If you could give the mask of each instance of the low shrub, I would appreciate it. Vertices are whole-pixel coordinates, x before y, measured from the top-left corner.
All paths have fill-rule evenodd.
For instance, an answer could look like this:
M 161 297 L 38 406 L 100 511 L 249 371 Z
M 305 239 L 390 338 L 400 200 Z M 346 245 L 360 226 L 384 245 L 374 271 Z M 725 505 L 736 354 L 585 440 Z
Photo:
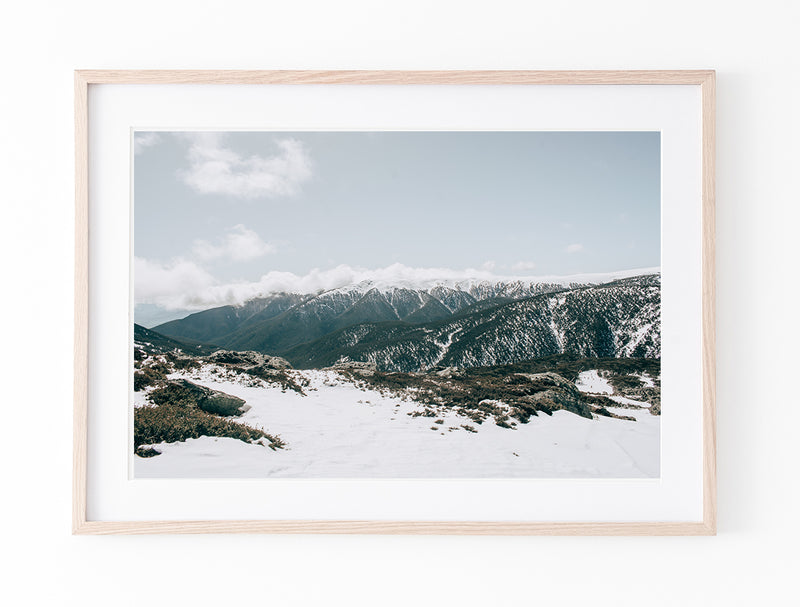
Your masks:
M 190 358 L 177 358 L 173 361 L 173 365 L 176 371 L 191 370 L 199 369 L 201 365 L 197 360 Z
M 370 375 L 357 378 L 345 372 L 339 372 L 360 387 L 373 389 L 398 398 L 410 397 L 425 408 L 408 414 L 413 417 L 439 417 L 443 408 L 453 410 L 478 424 L 492 417 L 501 427 L 512 426 L 511 417 L 524 424 L 540 412 L 548 415 L 565 408 L 571 411 L 580 404 L 584 404 L 584 416 L 590 415 L 587 401 L 598 406 L 620 406 L 603 397 L 579 394 L 573 384 L 581 372 L 594 369 L 607 372 L 613 385 L 642 389 L 640 380 L 628 375 L 646 372 L 655 377 L 660 376 L 660 359 L 609 358 L 585 358 L 573 355 L 557 355 L 506 365 L 462 369 L 457 376 L 444 377 L 431 372 L 395 372 L 377 371 Z M 530 375 L 552 371 L 567 381 L 561 383 L 557 378 L 543 377 L 531 379 Z M 542 398 L 547 391 L 554 391 L 554 398 Z M 502 401 L 507 407 L 496 407 L 491 401 Z
M 253 442 L 266 438 L 266 445 L 272 449 L 283 448 L 285 444 L 279 437 L 270 435 L 262 430 L 204 412 L 194 407 L 181 404 L 170 403 L 149 407 L 139 407 L 134 410 L 134 445 L 137 450 L 140 446 L 166 442 L 178 442 L 202 436 L 229 437 L 248 442 Z
M 158 366 L 153 365 L 149 366 L 141 366 L 140 369 L 134 372 L 134 391 L 140 391 L 149 386 L 158 385 L 166 379 L 166 371 L 164 371 L 164 365 L 162 364 Z
M 171 370 L 171 364 L 168 364 L 160 360 L 156 360 L 149 366 L 153 371 L 166 376 Z
M 640 388 L 643 386 L 643 382 L 638 377 L 629 375 L 615 375 L 609 378 L 611 385 L 615 388 L 617 392 L 623 392 L 627 390 Z
M 173 405 L 185 407 L 196 407 L 197 403 L 194 395 L 190 389 L 185 386 L 175 382 L 170 382 L 153 390 L 149 395 L 150 401 L 157 405 Z
M 241 369 L 234 367 L 230 367 L 245 374 L 267 381 L 269 383 L 277 384 L 281 387 L 283 391 L 290 390 L 294 391 L 301 395 L 305 395 L 302 386 L 297 383 L 294 378 L 290 377 L 283 369 L 277 370 L 259 367 L 253 367 L 246 369 Z

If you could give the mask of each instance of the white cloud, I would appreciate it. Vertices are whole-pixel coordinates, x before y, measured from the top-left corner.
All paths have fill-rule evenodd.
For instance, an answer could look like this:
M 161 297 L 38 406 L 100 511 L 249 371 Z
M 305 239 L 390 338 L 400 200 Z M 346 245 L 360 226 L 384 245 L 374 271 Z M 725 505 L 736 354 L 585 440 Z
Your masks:
M 368 281 L 385 284 L 415 286 L 422 284 L 448 283 L 469 280 L 493 280 L 498 278 L 489 271 L 481 269 L 454 270 L 443 268 L 413 268 L 397 263 L 387 267 L 373 270 L 343 265 L 325 270 L 316 268 L 304 275 L 298 275 L 290 272 L 272 271 L 264 275 L 258 281 L 246 282 L 220 283 L 204 270 L 192 262 L 179 259 L 167 265 L 135 257 L 135 303 L 155 303 L 169 309 L 200 309 L 229 304 L 238 304 L 253 298 L 273 293 L 286 292 L 310 294 Z
M 582 244 L 577 243 L 575 244 L 571 244 L 565 248 L 566 252 L 571 254 L 581 252 L 585 249 L 584 248 Z
M 325 270 L 316 268 L 304 275 L 298 275 L 290 272 L 272 271 L 262 276 L 258 281 L 216 285 L 206 290 L 203 295 L 208 306 L 240 303 L 252 298 L 272 293 L 287 292 L 312 294 L 367 281 L 371 281 L 377 285 L 393 285 L 415 287 L 426 284 L 444 283 L 471 280 L 492 280 L 496 278 L 490 271 L 479 269 L 454 270 L 443 268 L 414 268 L 398 263 L 383 268 L 369 269 L 349 266 L 344 264 Z
M 496 262 L 492 260 L 487 260 L 481 265 L 481 269 L 490 272 L 494 270 L 496 266 Z
M 241 223 L 227 230 L 225 236 L 216 244 L 203 240 L 195 240 L 193 246 L 193 253 L 200 259 L 204 261 L 223 259 L 240 262 L 252 260 L 274 252 L 275 247 L 261 239 L 256 232 L 248 229 Z
M 299 186 L 311 176 L 311 160 L 304 146 L 300 141 L 288 138 L 274 141 L 278 151 L 273 155 L 257 156 L 243 156 L 224 145 L 225 136 L 221 133 L 208 132 L 187 134 L 190 143 L 188 154 L 191 168 L 179 174 L 186 184 L 200 194 L 222 194 L 247 199 L 294 195 L 298 190 Z
M 533 270 L 536 266 L 535 262 L 527 261 L 520 261 L 515 263 L 511 267 L 511 271 L 524 271 L 522 272 Z
M 370 269 L 341 265 L 326 270 L 314 269 L 302 276 L 290 272 L 272 271 L 253 282 L 218 283 L 203 270 L 191 262 L 181 260 L 165 265 L 136 258 L 135 303 L 154 303 L 169 309 L 199 310 L 222 305 L 237 305 L 255 297 L 284 292 L 313 294 L 370 280 L 376 286 L 404 286 L 410 288 L 429 288 L 438 284 L 452 285 L 480 281 L 509 281 L 550 282 L 568 284 L 575 282 L 597 282 L 659 271 L 655 268 L 603 274 L 588 274 L 568 276 L 502 276 L 483 269 L 414 268 L 398 263 L 382 268 Z
M 202 308 L 205 304 L 205 299 L 202 294 L 215 284 L 215 279 L 207 272 L 192 262 L 182 259 L 177 259 L 167 264 L 152 261 L 142 258 L 134 257 L 134 290 L 136 303 L 149 303 L 159 305 L 169 309 L 179 308 L 188 303 L 185 307 Z
M 147 148 L 156 145 L 161 142 L 161 135 L 156 132 L 143 132 L 134 134 L 134 154 L 140 154 Z

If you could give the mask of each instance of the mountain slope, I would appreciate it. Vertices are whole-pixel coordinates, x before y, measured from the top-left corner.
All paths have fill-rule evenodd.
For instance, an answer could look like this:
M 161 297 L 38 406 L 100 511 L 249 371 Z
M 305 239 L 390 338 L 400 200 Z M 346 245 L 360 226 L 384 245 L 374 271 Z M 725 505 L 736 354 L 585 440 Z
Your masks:
M 317 339 L 336 329 L 335 319 L 348 311 L 362 299 L 363 293 L 355 289 L 339 289 L 324 293 L 294 306 L 279 315 L 243 326 L 220 339 L 220 343 L 227 348 L 238 350 L 254 350 L 266 353 L 277 353 L 297 345 Z
M 159 325 L 154 330 L 177 339 L 210 342 L 231 350 L 253 350 L 272 355 L 291 355 L 300 366 L 323 366 L 344 359 L 374 362 L 383 369 L 414 370 L 438 365 L 467 366 L 499 364 L 559 353 L 572 353 L 588 356 L 660 356 L 660 274 L 645 274 L 596 285 L 571 283 L 565 280 L 550 283 L 466 281 L 415 288 L 367 281 L 314 295 L 282 294 L 252 300 L 240 306 L 225 306 L 193 314 L 184 319 Z
M 157 352 L 167 352 L 176 350 L 180 350 L 188 354 L 205 355 L 209 354 L 219 349 L 217 345 L 202 343 L 191 339 L 177 340 L 163 335 L 155 331 L 134 323 L 134 342 L 148 351 Z
M 206 342 L 221 342 L 223 337 L 228 335 L 241 327 L 251 325 L 278 315 L 309 298 L 309 296 L 294 294 L 281 293 L 267 297 L 253 299 L 240 306 L 227 305 L 195 313 L 190 315 L 183 319 L 170 321 L 154 327 L 153 330 L 163 335 L 183 339 L 191 339 Z
M 251 300 L 240 306 L 224 306 L 192 314 L 183 319 L 171 321 L 154 327 L 159 333 L 177 338 L 213 342 L 230 349 L 253 350 L 276 354 L 303 343 L 318 339 L 335 330 L 362 323 L 404 320 L 410 323 L 422 323 L 444 319 L 461 312 L 480 301 L 525 297 L 540 293 L 564 290 L 559 283 L 542 283 L 467 281 L 451 285 L 436 284 L 423 289 L 366 282 L 327 291 L 316 295 L 282 294 Z
M 406 322 L 414 324 L 430 322 L 445 319 L 452 315 L 452 311 L 445 306 L 441 301 L 426 293 L 422 293 L 421 296 L 424 302 L 423 306 L 406 316 L 402 319 Z
M 583 287 L 555 294 L 545 294 L 469 311 L 444 320 L 415 326 L 407 323 L 366 323 L 345 328 L 286 352 L 284 356 L 297 367 L 322 367 L 344 360 L 375 363 L 381 370 L 412 371 L 438 366 L 470 367 L 504 364 L 561 353 L 595 357 L 623 356 L 660 358 L 660 276 L 645 276 L 592 287 Z

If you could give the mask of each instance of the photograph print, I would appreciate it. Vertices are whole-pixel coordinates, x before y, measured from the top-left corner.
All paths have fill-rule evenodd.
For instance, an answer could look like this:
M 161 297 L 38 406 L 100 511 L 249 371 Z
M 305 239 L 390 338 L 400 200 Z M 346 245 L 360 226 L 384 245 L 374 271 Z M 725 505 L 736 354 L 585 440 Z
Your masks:
M 131 374 L 131 456 L 133 478 L 660 478 L 661 389 L 661 141 L 660 132 L 458 131 L 297 131 L 133 131 L 133 310 Z

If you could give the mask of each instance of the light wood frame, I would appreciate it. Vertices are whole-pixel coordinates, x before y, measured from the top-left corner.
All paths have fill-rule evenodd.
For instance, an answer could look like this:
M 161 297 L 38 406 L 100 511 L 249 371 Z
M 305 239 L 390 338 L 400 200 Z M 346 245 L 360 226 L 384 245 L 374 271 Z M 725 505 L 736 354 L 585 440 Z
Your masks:
M 526 535 L 716 535 L 715 300 L 715 72 L 711 70 L 643 71 L 329 71 L 77 70 L 75 75 L 75 243 L 73 481 L 73 506 L 72 529 L 74 534 L 245 533 L 416 534 Z M 701 91 L 702 121 L 702 319 L 703 520 L 696 522 L 507 522 L 485 521 L 453 522 L 421 521 L 342 521 L 326 520 L 304 521 L 276 520 L 226 521 L 89 521 L 86 515 L 87 500 L 89 275 L 88 270 L 88 87 L 94 84 L 437 84 L 460 85 L 698 85 Z

